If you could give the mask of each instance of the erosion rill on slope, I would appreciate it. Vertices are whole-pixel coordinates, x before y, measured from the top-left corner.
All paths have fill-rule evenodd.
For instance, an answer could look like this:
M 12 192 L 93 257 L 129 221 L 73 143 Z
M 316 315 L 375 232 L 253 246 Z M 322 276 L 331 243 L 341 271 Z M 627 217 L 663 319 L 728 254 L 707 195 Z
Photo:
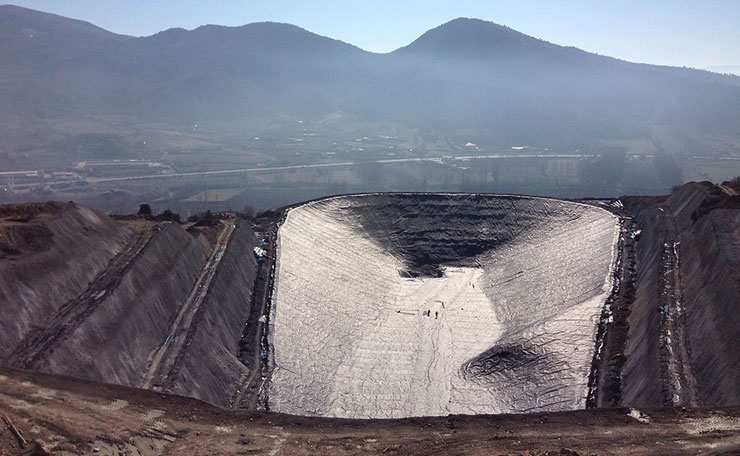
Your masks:
M 585 406 L 597 324 L 606 298 L 611 289 L 612 267 L 619 230 L 616 217 L 603 209 L 572 202 L 529 197 L 431 194 L 381 194 L 328 198 L 291 209 L 278 234 L 277 270 L 270 331 L 275 363 L 269 391 L 270 410 L 295 414 L 366 418 L 574 409 Z

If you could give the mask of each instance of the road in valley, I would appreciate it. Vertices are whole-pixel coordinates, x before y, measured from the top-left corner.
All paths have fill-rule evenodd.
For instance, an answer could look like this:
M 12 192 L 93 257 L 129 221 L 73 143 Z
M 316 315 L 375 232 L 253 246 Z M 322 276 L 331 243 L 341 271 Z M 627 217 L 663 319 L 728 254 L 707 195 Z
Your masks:
M 83 181 L 93 183 L 161 179 L 167 178 L 201 176 L 211 176 L 279 171 L 285 171 L 305 169 L 313 169 L 343 167 L 355 165 L 361 165 L 366 162 L 343 161 L 339 162 L 295 165 L 284 166 L 244 168 L 207 171 L 198 171 L 152 175 L 88 178 Z M 491 155 L 447 156 L 406 158 L 373 160 L 372 163 L 387 164 L 422 162 L 436 162 L 441 163 L 449 161 L 464 161 L 474 159 L 500 159 L 523 158 L 547 158 L 560 159 L 591 158 L 597 156 L 592 154 L 497 154 Z M 51 184 L 52 187 L 57 184 Z

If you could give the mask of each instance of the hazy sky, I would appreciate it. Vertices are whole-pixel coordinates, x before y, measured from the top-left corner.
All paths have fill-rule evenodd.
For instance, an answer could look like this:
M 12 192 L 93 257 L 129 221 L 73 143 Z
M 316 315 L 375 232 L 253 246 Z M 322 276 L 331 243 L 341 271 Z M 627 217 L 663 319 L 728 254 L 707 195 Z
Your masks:
M 575 46 L 588 51 L 632 61 L 702 68 L 723 65 L 740 65 L 740 0 L 640 0 L 636 1 L 576 0 L 570 1 L 534 0 L 272 0 L 18 0 L 10 3 L 88 21 L 113 32 L 141 36 L 174 27 L 191 29 L 205 24 L 238 25 L 259 21 L 272 21 L 292 23 L 316 33 L 338 39 L 375 52 L 387 52 L 408 44 L 427 30 L 457 17 L 475 17 L 505 25 L 527 34 L 558 44 Z

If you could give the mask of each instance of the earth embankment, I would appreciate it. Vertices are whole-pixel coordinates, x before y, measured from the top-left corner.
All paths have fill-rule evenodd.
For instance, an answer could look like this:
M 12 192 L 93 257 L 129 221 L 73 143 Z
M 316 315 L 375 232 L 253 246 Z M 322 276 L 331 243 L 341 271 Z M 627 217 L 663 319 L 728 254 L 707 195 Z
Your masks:
M 40 203 L 34 204 L 0 206 L 0 301 L 2 308 L 0 315 L 0 359 L 7 357 L 32 328 L 43 325 L 45 319 L 52 315 L 64 304 L 86 290 L 90 282 L 102 271 L 115 256 L 121 253 L 134 235 L 132 230 L 91 209 L 72 203 Z
M 210 287 L 199 315 L 195 316 L 196 326 L 193 330 L 192 341 L 185 347 L 181 362 L 177 367 L 177 373 L 173 375 L 171 387 L 165 390 L 172 393 L 197 398 L 216 405 L 229 406 L 229 401 L 241 386 L 240 380 L 252 373 L 237 357 L 239 341 L 251 309 L 252 301 L 252 289 L 257 272 L 257 263 L 252 252 L 257 243 L 254 233 L 247 223 L 240 223 L 234 231 L 228 248 Z
M 42 371 L 70 375 L 91 380 L 111 382 L 129 386 L 141 386 L 142 373 L 146 370 L 149 355 L 166 337 L 167 331 L 210 251 L 210 247 L 204 236 L 192 236 L 176 224 L 167 224 L 156 235 L 115 289 L 108 292 L 100 298 L 102 302 L 94 313 L 88 317 L 84 323 L 49 355 Z
M 249 223 L 228 216 L 186 229 L 180 224 L 143 217 L 129 216 L 117 220 L 73 203 L 46 203 L 35 205 L 0 206 L 0 272 L 0 291 L 3 364 L 101 382 L 148 388 L 199 398 L 220 406 L 228 406 L 250 371 L 238 358 L 240 341 L 253 304 L 252 294 L 257 268 L 253 249 L 257 242 Z M 151 384 L 146 384 L 151 371 L 156 374 Z
M 740 336 L 740 239 L 740 197 L 728 193 L 708 182 L 688 184 L 677 189 L 668 197 L 648 202 L 636 197 L 624 199 L 626 207 L 633 207 L 638 225 L 642 232 L 638 248 L 638 291 L 629 320 L 627 359 L 623 374 L 624 395 L 622 403 L 626 405 L 662 405 L 711 406 L 740 404 L 740 351 L 736 348 Z

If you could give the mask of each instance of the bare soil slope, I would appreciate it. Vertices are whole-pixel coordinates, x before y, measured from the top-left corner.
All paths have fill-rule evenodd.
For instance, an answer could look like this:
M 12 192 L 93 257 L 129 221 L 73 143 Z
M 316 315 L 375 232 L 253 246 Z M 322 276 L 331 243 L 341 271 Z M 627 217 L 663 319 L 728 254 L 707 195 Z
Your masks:
M 193 237 L 176 224 L 167 224 L 155 237 L 117 287 L 101 297 L 102 303 L 77 331 L 53 350 L 42 370 L 49 372 L 71 375 L 87 379 L 133 386 L 141 386 L 142 373 L 146 370 L 149 355 L 166 337 L 166 332 L 211 248 L 203 236 Z
M 268 413 L 229 412 L 195 400 L 110 385 L 95 384 L 57 377 L 0 369 L 0 406 L 29 443 L 23 449 L 4 423 L 0 431 L 0 454 L 54 454 L 77 455 L 97 454 L 109 456 L 134 455 L 311 455 L 316 454 L 349 455 L 369 454 L 402 455 L 602 456 L 609 455 L 632 456 L 737 455 L 740 448 L 740 408 L 707 410 L 649 409 L 631 412 L 627 409 L 590 410 L 520 415 L 457 416 L 395 420 L 346 420 L 299 417 Z
M 171 385 L 166 391 L 176 394 L 197 398 L 216 405 L 228 406 L 244 378 L 250 375 L 251 371 L 237 358 L 238 344 L 251 309 L 252 299 L 252 285 L 256 279 L 257 265 L 252 250 L 257 243 L 255 236 L 247 223 L 241 223 L 234 232 L 231 244 L 225 254 L 220 270 L 214 279 L 202 309 L 202 315 L 197 316 L 198 325 L 193 332 L 191 341 L 186 348 L 177 374 L 173 376 Z
M 638 291 L 629 320 L 629 333 L 625 367 L 623 404 L 640 406 L 668 404 L 694 406 L 740 405 L 740 351 L 736 348 L 740 335 L 740 201 L 740 197 L 708 182 L 686 184 L 666 198 L 648 201 L 638 197 L 624 198 L 626 207 L 633 210 L 642 233 L 637 249 Z
M 212 226 L 186 230 L 180 224 L 128 216 L 121 222 L 71 202 L 0 206 L 0 352 L 2 364 L 102 382 L 158 389 L 201 398 L 220 405 L 228 405 L 250 372 L 237 358 L 239 341 L 251 310 L 256 264 L 252 249 L 257 243 L 249 224 L 233 219 L 227 222 L 215 220 Z M 164 349 L 166 363 L 157 372 L 156 382 L 145 384 L 159 349 Z
M 52 315 L 64 304 L 86 290 L 89 283 L 102 271 L 115 256 L 122 252 L 133 235 L 132 230 L 91 209 L 71 203 L 40 203 L 34 204 L 0 206 L 0 303 L 2 307 L 0 314 L 0 359 L 8 356 L 31 328 L 43 324 L 44 319 Z

